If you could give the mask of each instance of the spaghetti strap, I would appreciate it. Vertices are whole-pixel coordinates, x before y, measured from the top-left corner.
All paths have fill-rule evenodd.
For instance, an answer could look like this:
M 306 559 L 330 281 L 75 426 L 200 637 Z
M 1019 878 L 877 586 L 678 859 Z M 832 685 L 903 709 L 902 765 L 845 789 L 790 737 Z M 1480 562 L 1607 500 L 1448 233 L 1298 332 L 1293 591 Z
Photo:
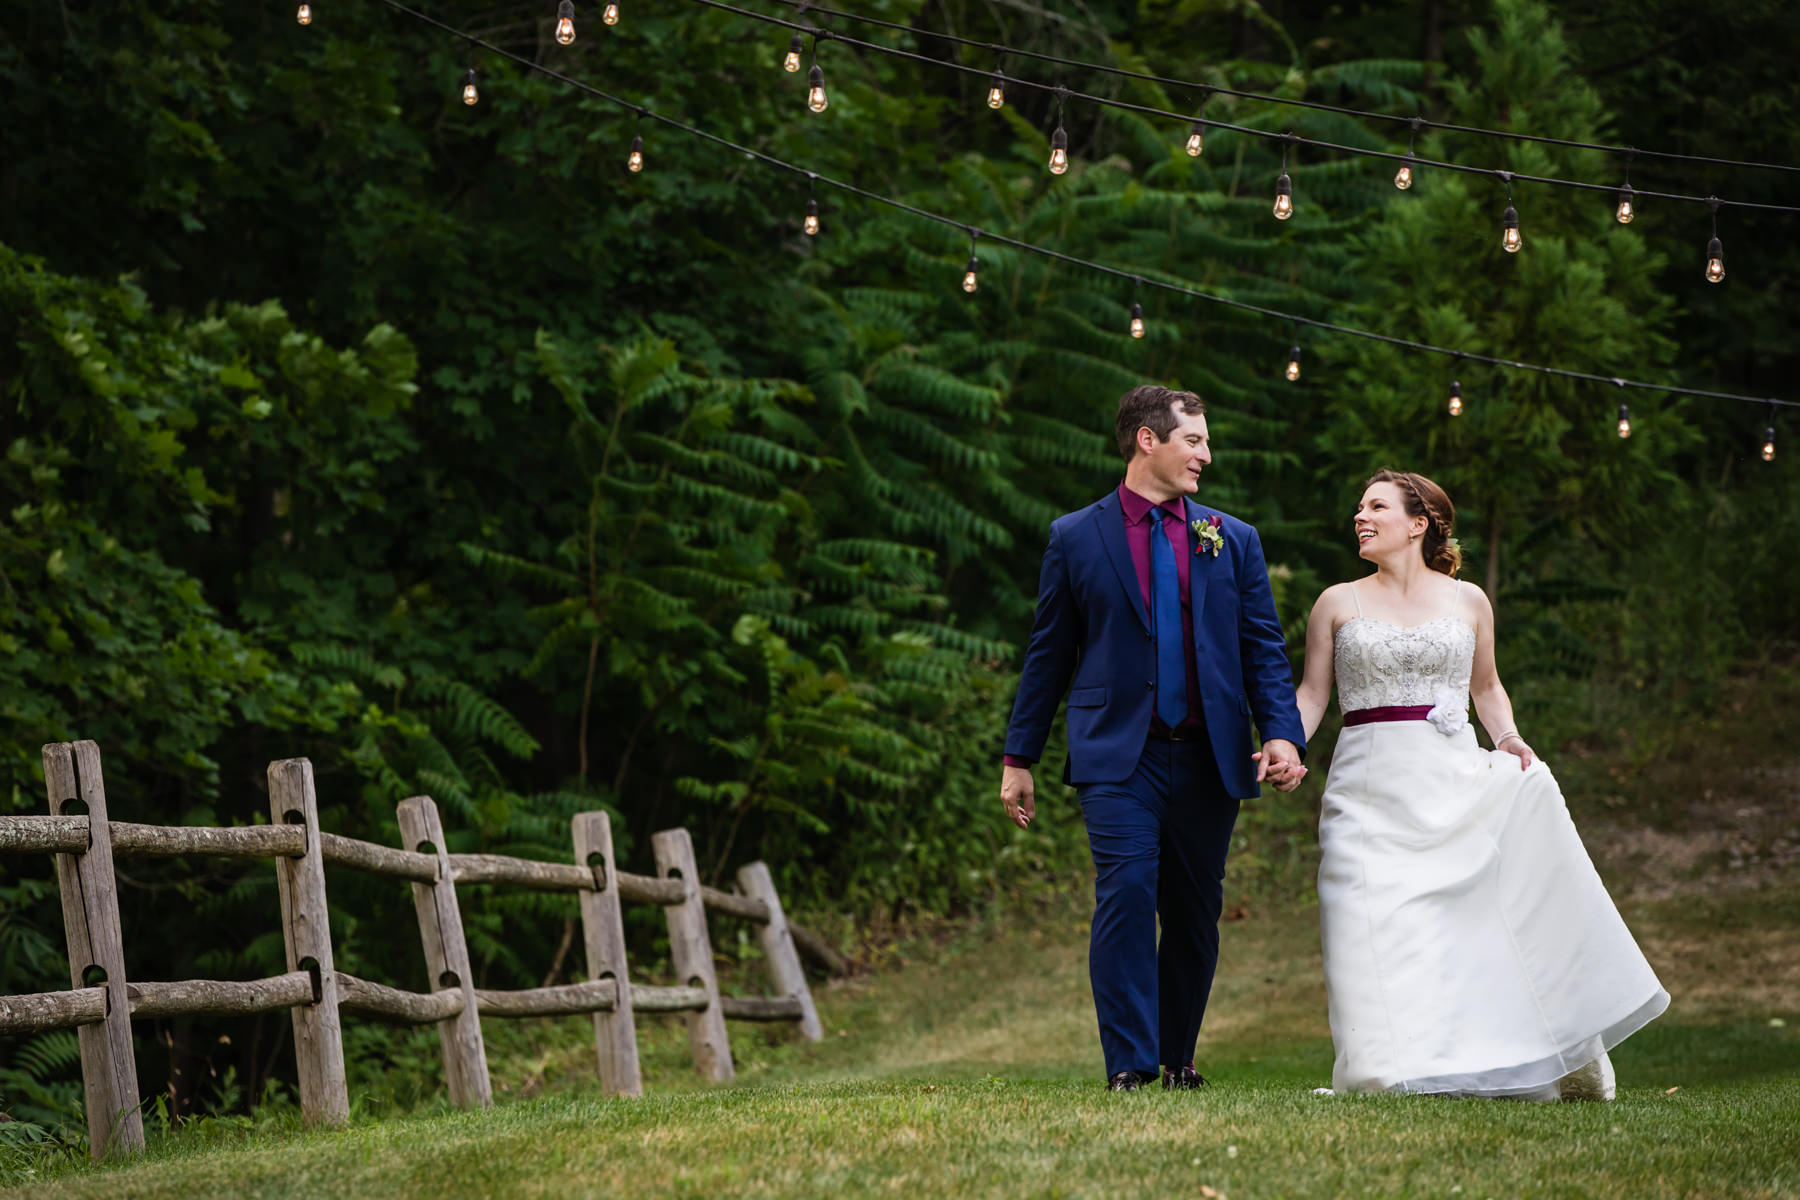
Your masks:
M 1360 599 L 1356 591 L 1354 582 L 1349 584 L 1349 589 L 1356 604 L 1357 611 L 1357 615 L 1360 619 L 1363 615 Z

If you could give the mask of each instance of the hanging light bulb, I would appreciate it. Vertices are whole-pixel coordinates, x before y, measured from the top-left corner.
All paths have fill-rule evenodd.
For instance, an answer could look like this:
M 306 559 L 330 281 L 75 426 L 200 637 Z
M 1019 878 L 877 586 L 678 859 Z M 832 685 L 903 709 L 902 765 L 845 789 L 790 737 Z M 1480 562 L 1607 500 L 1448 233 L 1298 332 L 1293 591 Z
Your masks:
M 829 104 L 824 86 L 822 69 L 815 63 L 809 70 L 808 108 L 815 113 L 823 113 Z
M 1772 425 L 1765 429 L 1765 439 L 1761 451 L 1761 457 L 1763 461 L 1768 462 L 1773 460 L 1775 456 L 1775 431 Z
M 971 253 L 965 269 L 965 273 L 962 282 L 962 289 L 967 293 L 974 293 L 978 288 L 978 259 L 975 254 Z
M 1622 403 L 1618 409 L 1617 434 L 1622 439 L 1630 437 L 1632 430 L 1628 406 Z
M 1204 127 L 1197 117 L 1191 124 L 1185 147 L 1186 153 L 1192 157 L 1200 157 L 1203 151 L 1203 137 Z
M 1067 135 L 1059 119 L 1059 124 L 1052 136 L 1048 166 L 1051 173 L 1057 175 L 1064 174 L 1068 168 Z
M 572 0 L 560 0 L 555 31 L 556 40 L 563 45 L 569 45 L 575 40 L 574 9 Z
M 798 73 L 802 61 L 803 37 L 800 32 L 795 32 L 792 37 L 782 65 L 784 70 L 789 73 Z
M 633 137 L 627 163 L 628 170 L 634 173 L 641 172 L 644 166 L 643 143 L 643 138 L 639 135 Z
M 806 205 L 802 231 L 809 236 L 815 236 L 819 233 L 820 225 L 817 200 L 809 197 Z
M 1629 224 L 1635 217 L 1634 202 L 1634 191 L 1627 182 L 1620 190 L 1616 210 L 1616 220 L 1621 224 Z
M 1134 302 L 1132 306 L 1129 327 L 1130 336 L 1139 340 L 1145 336 L 1145 326 L 1142 313 L 1142 303 Z
M 1456 417 L 1462 415 L 1464 408 L 1461 390 L 1460 381 L 1452 380 L 1447 407 L 1448 414 L 1452 417 Z
M 463 76 L 463 103 L 472 106 L 481 103 L 481 93 L 475 90 L 475 67 L 470 67 L 468 73 Z
M 990 86 L 987 96 L 987 105 L 990 109 L 997 110 L 1003 107 L 1005 102 L 1004 93 L 1004 76 L 997 68 L 990 80 Z
M 1409 190 L 1414 181 L 1414 166 L 1416 162 L 1415 147 L 1417 135 L 1423 123 L 1423 119 L 1415 117 L 1409 122 L 1410 126 L 1408 149 L 1394 178 L 1394 185 L 1399 190 Z
M 620 16 L 618 3 L 610 2 L 604 7 L 602 18 L 603 23 L 609 26 L 618 24 Z
M 1300 364 L 1301 348 L 1296 344 L 1290 349 L 1290 357 L 1285 369 L 1285 377 L 1289 382 L 1297 381 L 1301 372 Z
M 1292 186 L 1290 177 L 1284 172 L 1278 176 L 1272 214 L 1278 219 L 1287 220 L 1293 215 Z
M 1515 209 L 1509 203 L 1503 214 L 1502 221 L 1503 235 L 1502 246 L 1507 253 L 1517 253 L 1521 247 L 1522 241 L 1519 229 L 1519 220 Z
M 298 5 L 297 14 L 297 23 L 302 26 L 307 26 L 311 24 L 312 20 L 312 12 L 310 4 L 306 3 L 302 3 Z
M 1723 259 L 1722 242 L 1715 236 L 1710 239 L 1707 249 L 1707 263 L 1705 273 L 1705 278 L 1707 282 L 1716 284 L 1722 281 L 1725 276 L 1725 269 Z

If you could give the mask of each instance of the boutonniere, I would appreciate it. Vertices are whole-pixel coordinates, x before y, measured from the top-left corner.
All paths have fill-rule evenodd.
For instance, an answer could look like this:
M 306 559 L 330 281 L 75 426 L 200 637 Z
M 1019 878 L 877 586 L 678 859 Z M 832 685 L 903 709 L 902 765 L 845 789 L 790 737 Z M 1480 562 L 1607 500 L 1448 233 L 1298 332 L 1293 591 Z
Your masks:
M 1197 542 L 1194 553 L 1198 554 L 1210 552 L 1215 557 L 1222 551 L 1224 541 L 1220 528 L 1222 524 L 1222 518 L 1215 514 L 1203 520 L 1196 520 L 1191 523 Z

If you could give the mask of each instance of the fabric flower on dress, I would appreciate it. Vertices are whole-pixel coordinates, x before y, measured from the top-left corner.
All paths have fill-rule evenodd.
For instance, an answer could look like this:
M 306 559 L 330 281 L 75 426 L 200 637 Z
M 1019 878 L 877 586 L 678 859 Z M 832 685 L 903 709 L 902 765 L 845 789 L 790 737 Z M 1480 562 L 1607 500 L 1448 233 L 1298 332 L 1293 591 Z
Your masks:
M 1467 712 L 1468 698 L 1462 691 L 1449 688 L 1439 688 L 1434 695 L 1435 703 L 1425 718 L 1444 736 L 1453 736 L 1469 725 Z

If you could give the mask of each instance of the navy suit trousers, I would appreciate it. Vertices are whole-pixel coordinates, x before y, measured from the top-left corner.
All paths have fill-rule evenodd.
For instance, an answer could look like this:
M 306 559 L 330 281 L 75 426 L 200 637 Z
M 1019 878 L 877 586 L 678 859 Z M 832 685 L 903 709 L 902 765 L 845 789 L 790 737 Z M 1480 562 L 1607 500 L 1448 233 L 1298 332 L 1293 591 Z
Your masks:
M 1078 791 L 1096 871 L 1096 894 L 1090 946 L 1090 975 L 1108 1077 L 1126 1069 L 1155 1074 L 1159 1063 L 1175 1069 L 1192 1060 L 1217 963 L 1225 861 L 1240 803 L 1226 792 L 1207 740 L 1184 742 L 1147 741 L 1133 776 L 1121 783 L 1082 785 Z M 1160 947 L 1156 939 L 1158 916 L 1162 927 Z

